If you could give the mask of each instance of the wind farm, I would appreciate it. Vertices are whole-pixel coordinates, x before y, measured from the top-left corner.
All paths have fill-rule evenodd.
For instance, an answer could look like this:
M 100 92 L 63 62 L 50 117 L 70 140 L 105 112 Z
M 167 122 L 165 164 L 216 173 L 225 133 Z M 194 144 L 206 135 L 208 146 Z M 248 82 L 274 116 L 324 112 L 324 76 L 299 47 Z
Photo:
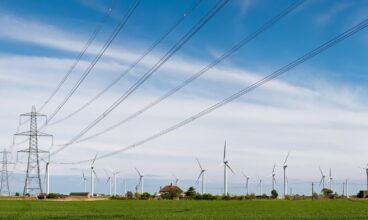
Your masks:
M 0 219 L 340 219 L 367 219 L 368 189 L 367 137 L 368 121 L 368 80 L 366 76 L 368 4 L 363 0 L 345 2 L 335 1 L 288 0 L 279 2 L 224 0 L 155 1 L 141 0 L 103 0 L 29 1 L 0 1 L 0 123 L 1 172 L 0 193 Z

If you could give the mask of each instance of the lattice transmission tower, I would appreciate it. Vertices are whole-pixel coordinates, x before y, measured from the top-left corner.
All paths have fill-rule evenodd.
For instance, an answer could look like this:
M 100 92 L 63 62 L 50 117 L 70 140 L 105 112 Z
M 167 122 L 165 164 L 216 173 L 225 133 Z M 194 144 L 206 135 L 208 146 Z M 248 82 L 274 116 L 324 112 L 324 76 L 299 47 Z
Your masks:
M 33 105 L 31 112 L 20 115 L 20 121 L 24 117 L 28 117 L 30 125 L 29 131 L 22 132 L 20 133 L 16 133 L 15 136 L 28 136 L 29 140 L 28 139 L 29 144 L 28 148 L 23 150 L 18 151 L 18 153 L 25 153 L 28 155 L 26 175 L 24 187 L 23 195 L 29 194 L 30 195 L 37 195 L 43 193 L 41 180 L 40 173 L 40 160 L 42 159 L 39 154 L 47 154 L 50 152 L 43 150 L 39 149 L 38 141 L 39 137 L 52 137 L 52 135 L 44 133 L 38 130 L 37 123 L 39 118 L 46 118 L 47 121 L 47 116 L 36 112 L 35 108 Z
M 1 176 L 0 193 L 0 195 L 6 195 L 10 196 L 9 181 L 9 175 L 8 168 L 8 164 L 12 164 L 12 163 L 8 161 L 8 154 L 12 153 L 10 152 L 5 149 L 0 153 L 1 154 L 3 155 L 3 158 L 1 162 L 2 163 Z

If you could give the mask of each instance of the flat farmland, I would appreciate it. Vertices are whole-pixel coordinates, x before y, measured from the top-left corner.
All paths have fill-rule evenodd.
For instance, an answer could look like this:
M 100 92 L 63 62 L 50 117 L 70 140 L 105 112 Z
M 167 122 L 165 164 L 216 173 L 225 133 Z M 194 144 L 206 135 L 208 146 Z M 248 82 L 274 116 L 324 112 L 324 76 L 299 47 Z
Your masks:
M 273 201 L 264 200 L 248 201 L 136 201 L 132 200 L 124 201 L 111 200 L 101 201 L 34 201 L 12 200 L 0 200 L 0 219 L 368 219 L 368 201 L 358 200 L 327 200 L 311 201 L 307 200 L 299 201 L 285 201 L 281 200 Z

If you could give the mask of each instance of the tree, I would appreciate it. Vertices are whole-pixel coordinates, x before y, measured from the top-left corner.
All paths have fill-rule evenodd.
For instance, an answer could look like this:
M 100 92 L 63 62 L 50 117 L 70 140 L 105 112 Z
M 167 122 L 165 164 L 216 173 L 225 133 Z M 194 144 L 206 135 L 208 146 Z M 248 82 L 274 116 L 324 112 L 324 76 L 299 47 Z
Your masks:
M 180 196 L 181 192 L 181 190 L 176 189 L 172 189 L 167 192 L 161 194 L 161 198 L 166 199 L 171 199 L 178 198 Z
M 133 199 L 133 193 L 130 191 L 129 190 L 126 194 L 127 199 Z
M 187 191 L 185 193 L 186 196 L 192 198 L 195 196 L 196 192 L 195 188 L 191 186 L 192 187 L 189 187 Z
M 333 191 L 331 189 L 325 188 L 323 189 L 322 190 L 323 196 L 326 198 L 332 198 L 333 196 Z
M 147 200 L 151 197 L 150 193 L 146 192 L 145 192 L 141 195 L 140 199 L 143 200 Z
M 273 199 L 277 199 L 278 197 L 278 193 L 274 188 L 271 192 L 271 198 Z

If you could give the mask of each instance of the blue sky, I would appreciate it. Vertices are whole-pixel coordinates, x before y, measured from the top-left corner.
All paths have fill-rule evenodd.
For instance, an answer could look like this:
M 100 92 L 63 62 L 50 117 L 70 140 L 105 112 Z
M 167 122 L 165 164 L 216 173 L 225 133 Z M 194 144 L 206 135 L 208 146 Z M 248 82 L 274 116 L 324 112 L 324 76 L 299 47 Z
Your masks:
M 352 179 L 358 182 L 364 180 L 364 174 L 356 167 L 365 165 L 368 119 L 366 60 L 368 56 L 368 32 L 364 30 L 286 74 L 273 82 L 191 124 L 168 135 L 136 149 L 97 163 L 101 166 L 124 170 L 126 176 L 133 176 L 135 166 L 164 178 L 177 170 L 187 180 L 195 179 L 197 175 L 194 157 L 200 157 L 209 164 L 208 182 L 221 182 L 221 169 L 217 165 L 221 159 L 223 140 L 227 138 L 234 169 L 243 170 L 253 177 L 268 176 L 274 163 L 282 160 L 287 151 L 291 151 L 290 180 L 301 181 L 319 180 L 318 165 L 336 170 L 336 179 Z M 155 108 L 125 125 L 89 142 L 73 145 L 55 157 L 55 161 L 69 161 L 91 158 L 96 152 L 105 153 L 131 144 L 184 119 L 281 67 L 366 18 L 368 7 L 367 1 L 324 1 L 310 0 L 215 68 Z M 0 140 L 4 146 L 8 146 L 18 125 L 18 114 L 29 111 L 31 105 L 40 106 L 66 72 L 111 1 L 30 1 L 0 1 L 0 96 L 4 104 L 0 112 L 2 123 L 7 125 L 0 128 Z M 133 113 L 202 68 L 229 48 L 289 5 L 293 1 L 266 1 L 232 0 L 167 63 L 125 102 L 89 134 L 96 132 Z M 129 66 L 132 62 L 193 5 L 195 1 L 149 1 L 143 0 L 124 28 L 91 73 L 56 118 L 61 118 L 74 110 L 89 99 Z M 133 71 L 100 99 L 82 113 L 60 124 L 47 128 L 47 132 L 54 134 L 57 144 L 64 143 L 87 125 L 109 105 L 145 71 L 213 5 L 214 1 L 206 0 Z M 64 86 L 43 113 L 50 114 L 81 74 L 129 6 L 132 1 L 118 1 L 106 25 Z M 55 176 L 71 175 L 70 167 L 54 165 Z M 237 175 L 228 180 L 235 184 L 241 182 L 241 175 Z M 25 146 L 14 146 L 14 152 Z M 20 164 L 17 168 L 20 172 L 25 166 Z M 302 176 L 298 170 L 302 168 L 306 169 Z

